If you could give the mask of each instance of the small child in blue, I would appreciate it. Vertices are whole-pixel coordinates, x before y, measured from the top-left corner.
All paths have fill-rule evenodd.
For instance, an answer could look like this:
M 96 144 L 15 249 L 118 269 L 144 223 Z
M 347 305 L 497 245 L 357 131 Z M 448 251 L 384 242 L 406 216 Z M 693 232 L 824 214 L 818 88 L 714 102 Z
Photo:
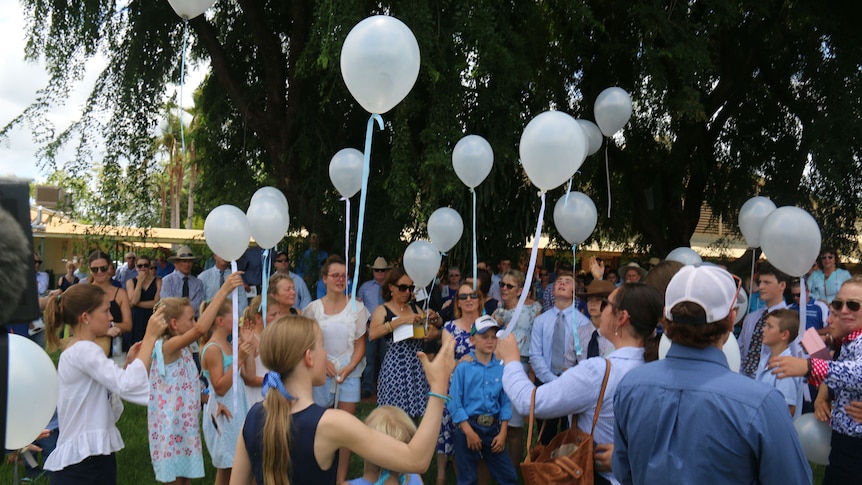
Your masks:
M 762 342 L 764 346 L 769 348 L 771 357 L 792 356 L 789 346 L 798 336 L 799 324 L 799 312 L 787 309 L 781 309 L 769 313 L 764 325 Z M 767 369 L 768 358 L 762 358 L 756 374 L 756 380 L 765 383 L 781 392 L 789 408 L 790 415 L 795 416 L 796 408 L 801 402 L 801 377 L 795 377 L 778 379 L 771 369 Z
M 451 401 L 447 405 L 456 426 L 454 445 L 455 451 L 458 485 L 477 484 L 477 466 L 480 459 L 484 459 L 493 478 L 500 485 L 517 484 L 517 473 L 505 448 L 508 422 L 512 415 L 511 404 L 502 387 L 503 365 L 494 355 L 497 344 L 496 332 L 500 329 L 498 322 L 486 314 L 476 320 L 471 329 L 470 338 L 475 348 L 470 354 L 472 361 L 460 363 L 454 371 L 450 386 Z

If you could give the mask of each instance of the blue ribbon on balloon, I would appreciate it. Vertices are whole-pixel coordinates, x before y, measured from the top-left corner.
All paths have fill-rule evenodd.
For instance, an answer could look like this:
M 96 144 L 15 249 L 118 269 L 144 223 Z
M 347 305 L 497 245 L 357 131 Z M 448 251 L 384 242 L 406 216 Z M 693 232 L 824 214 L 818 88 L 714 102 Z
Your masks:
M 262 260 L 261 263 L 263 275 L 262 280 L 261 305 L 264 328 L 267 326 L 267 305 L 268 285 L 271 273 L 270 253 L 270 249 L 264 249 L 261 256 Z
M 184 74 L 185 61 L 188 33 L 189 19 L 184 17 L 183 42 L 181 57 L 181 75 L 179 91 L 179 99 L 177 108 L 178 114 L 178 122 L 180 126 L 181 142 L 181 152 L 184 158 L 186 152 L 184 136 L 184 129 L 182 117 L 183 110 L 182 109 L 183 96 Z
M 355 259 L 355 265 L 353 281 L 358 283 L 361 257 L 362 238 L 364 227 L 364 218 L 366 205 L 367 191 L 367 187 L 370 170 L 370 158 L 372 142 L 372 135 L 374 123 L 376 121 L 380 130 L 384 129 L 383 118 L 378 114 L 372 114 L 367 123 L 363 166 L 362 185 L 360 201 Z M 352 309 L 356 312 L 356 293 L 359 285 L 355 283 L 352 287 L 351 298 Z
M 472 228 L 473 242 L 472 240 L 473 248 L 473 290 L 475 291 L 477 287 L 477 230 L 476 232 L 477 221 L 476 212 L 477 201 L 475 189 L 471 187 L 470 191 L 472 195 Z
M 582 356 L 582 349 L 581 344 L 577 330 L 576 320 L 575 317 L 575 313 L 578 309 L 576 304 L 576 300 L 577 280 L 575 279 L 575 284 L 573 289 L 572 310 L 572 323 L 573 337 L 576 353 L 578 356 Z M 573 261 L 573 268 L 576 268 L 577 261 L 576 258 L 576 245 L 572 245 Z
M 344 252 L 346 258 L 349 254 L 349 246 L 350 218 L 351 211 L 350 208 L 350 199 L 346 197 L 342 197 L 341 200 L 345 201 L 346 208 L 345 211 L 345 250 Z M 358 281 L 354 275 L 354 281 Z M 354 304 L 354 311 L 355 309 L 355 302 Z M 357 263 L 358 266 L 358 260 Z

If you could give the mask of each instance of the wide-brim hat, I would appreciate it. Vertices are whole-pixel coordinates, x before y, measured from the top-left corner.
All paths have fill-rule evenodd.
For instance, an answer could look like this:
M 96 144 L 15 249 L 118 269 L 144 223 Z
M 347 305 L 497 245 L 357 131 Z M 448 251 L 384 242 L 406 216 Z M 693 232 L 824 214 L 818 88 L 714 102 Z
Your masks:
M 620 268 L 619 274 L 623 279 L 629 270 L 634 269 L 640 274 L 641 278 L 646 277 L 647 271 L 643 268 L 636 262 L 631 262 L 626 265 Z
M 168 258 L 169 261 L 194 261 L 198 259 L 194 254 L 189 246 L 182 246 L 177 250 L 176 254 Z
M 585 297 L 608 297 L 612 291 L 613 292 L 616 287 L 611 281 L 594 279 L 585 289 L 585 291 L 579 295 Z
M 371 269 L 382 270 L 387 270 L 393 267 L 382 257 L 377 257 L 371 265 L 366 266 Z

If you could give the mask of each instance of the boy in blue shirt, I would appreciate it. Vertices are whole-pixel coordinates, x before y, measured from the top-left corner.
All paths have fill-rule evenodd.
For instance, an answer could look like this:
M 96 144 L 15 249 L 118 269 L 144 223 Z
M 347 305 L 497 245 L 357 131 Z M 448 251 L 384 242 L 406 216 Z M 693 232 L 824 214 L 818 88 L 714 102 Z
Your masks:
M 769 348 L 771 356 L 775 357 L 792 355 L 788 345 L 798 337 L 799 321 L 799 312 L 786 309 L 779 309 L 768 314 L 763 330 L 763 346 Z M 789 408 L 790 415 L 794 416 L 798 405 L 801 401 L 801 378 L 797 377 L 779 379 L 768 367 L 767 363 L 769 359 L 763 358 L 760 363 L 755 379 L 779 390 Z
M 451 401 L 447 405 L 456 426 L 454 442 L 458 484 L 476 484 L 478 461 L 484 459 L 493 478 L 500 485 L 517 485 L 517 473 L 505 448 L 508 422 L 512 415 L 510 402 L 502 388 L 503 364 L 493 355 L 497 345 L 496 333 L 499 328 L 499 323 L 487 314 L 474 321 L 470 338 L 475 348 L 469 355 L 473 360 L 461 362 L 454 371 L 450 386 Z

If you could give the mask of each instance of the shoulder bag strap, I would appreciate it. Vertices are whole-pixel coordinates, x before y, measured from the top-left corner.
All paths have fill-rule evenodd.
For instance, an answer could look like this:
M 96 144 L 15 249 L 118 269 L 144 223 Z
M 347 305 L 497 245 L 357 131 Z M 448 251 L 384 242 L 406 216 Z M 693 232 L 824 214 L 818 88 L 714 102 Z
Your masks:
M 533 441 L 532 440 L 535 417 L 535 399 L 536 395 L 537 387 L 534 387 L 532 392 L 529 416 L 529 422 L 527 442 L 527 453 L 525 458 L 525 462 L 531 462 L 531 449 Z
M 590 435 L 593 435 L 599 417 L 603 402 L 603 399 L 608 381 L 610 372 L 611 364 L 609 360 L 605 358 L 606 364 L 606 369 L 600 393 L 598 399 L 596 407 L 593 421 Z

